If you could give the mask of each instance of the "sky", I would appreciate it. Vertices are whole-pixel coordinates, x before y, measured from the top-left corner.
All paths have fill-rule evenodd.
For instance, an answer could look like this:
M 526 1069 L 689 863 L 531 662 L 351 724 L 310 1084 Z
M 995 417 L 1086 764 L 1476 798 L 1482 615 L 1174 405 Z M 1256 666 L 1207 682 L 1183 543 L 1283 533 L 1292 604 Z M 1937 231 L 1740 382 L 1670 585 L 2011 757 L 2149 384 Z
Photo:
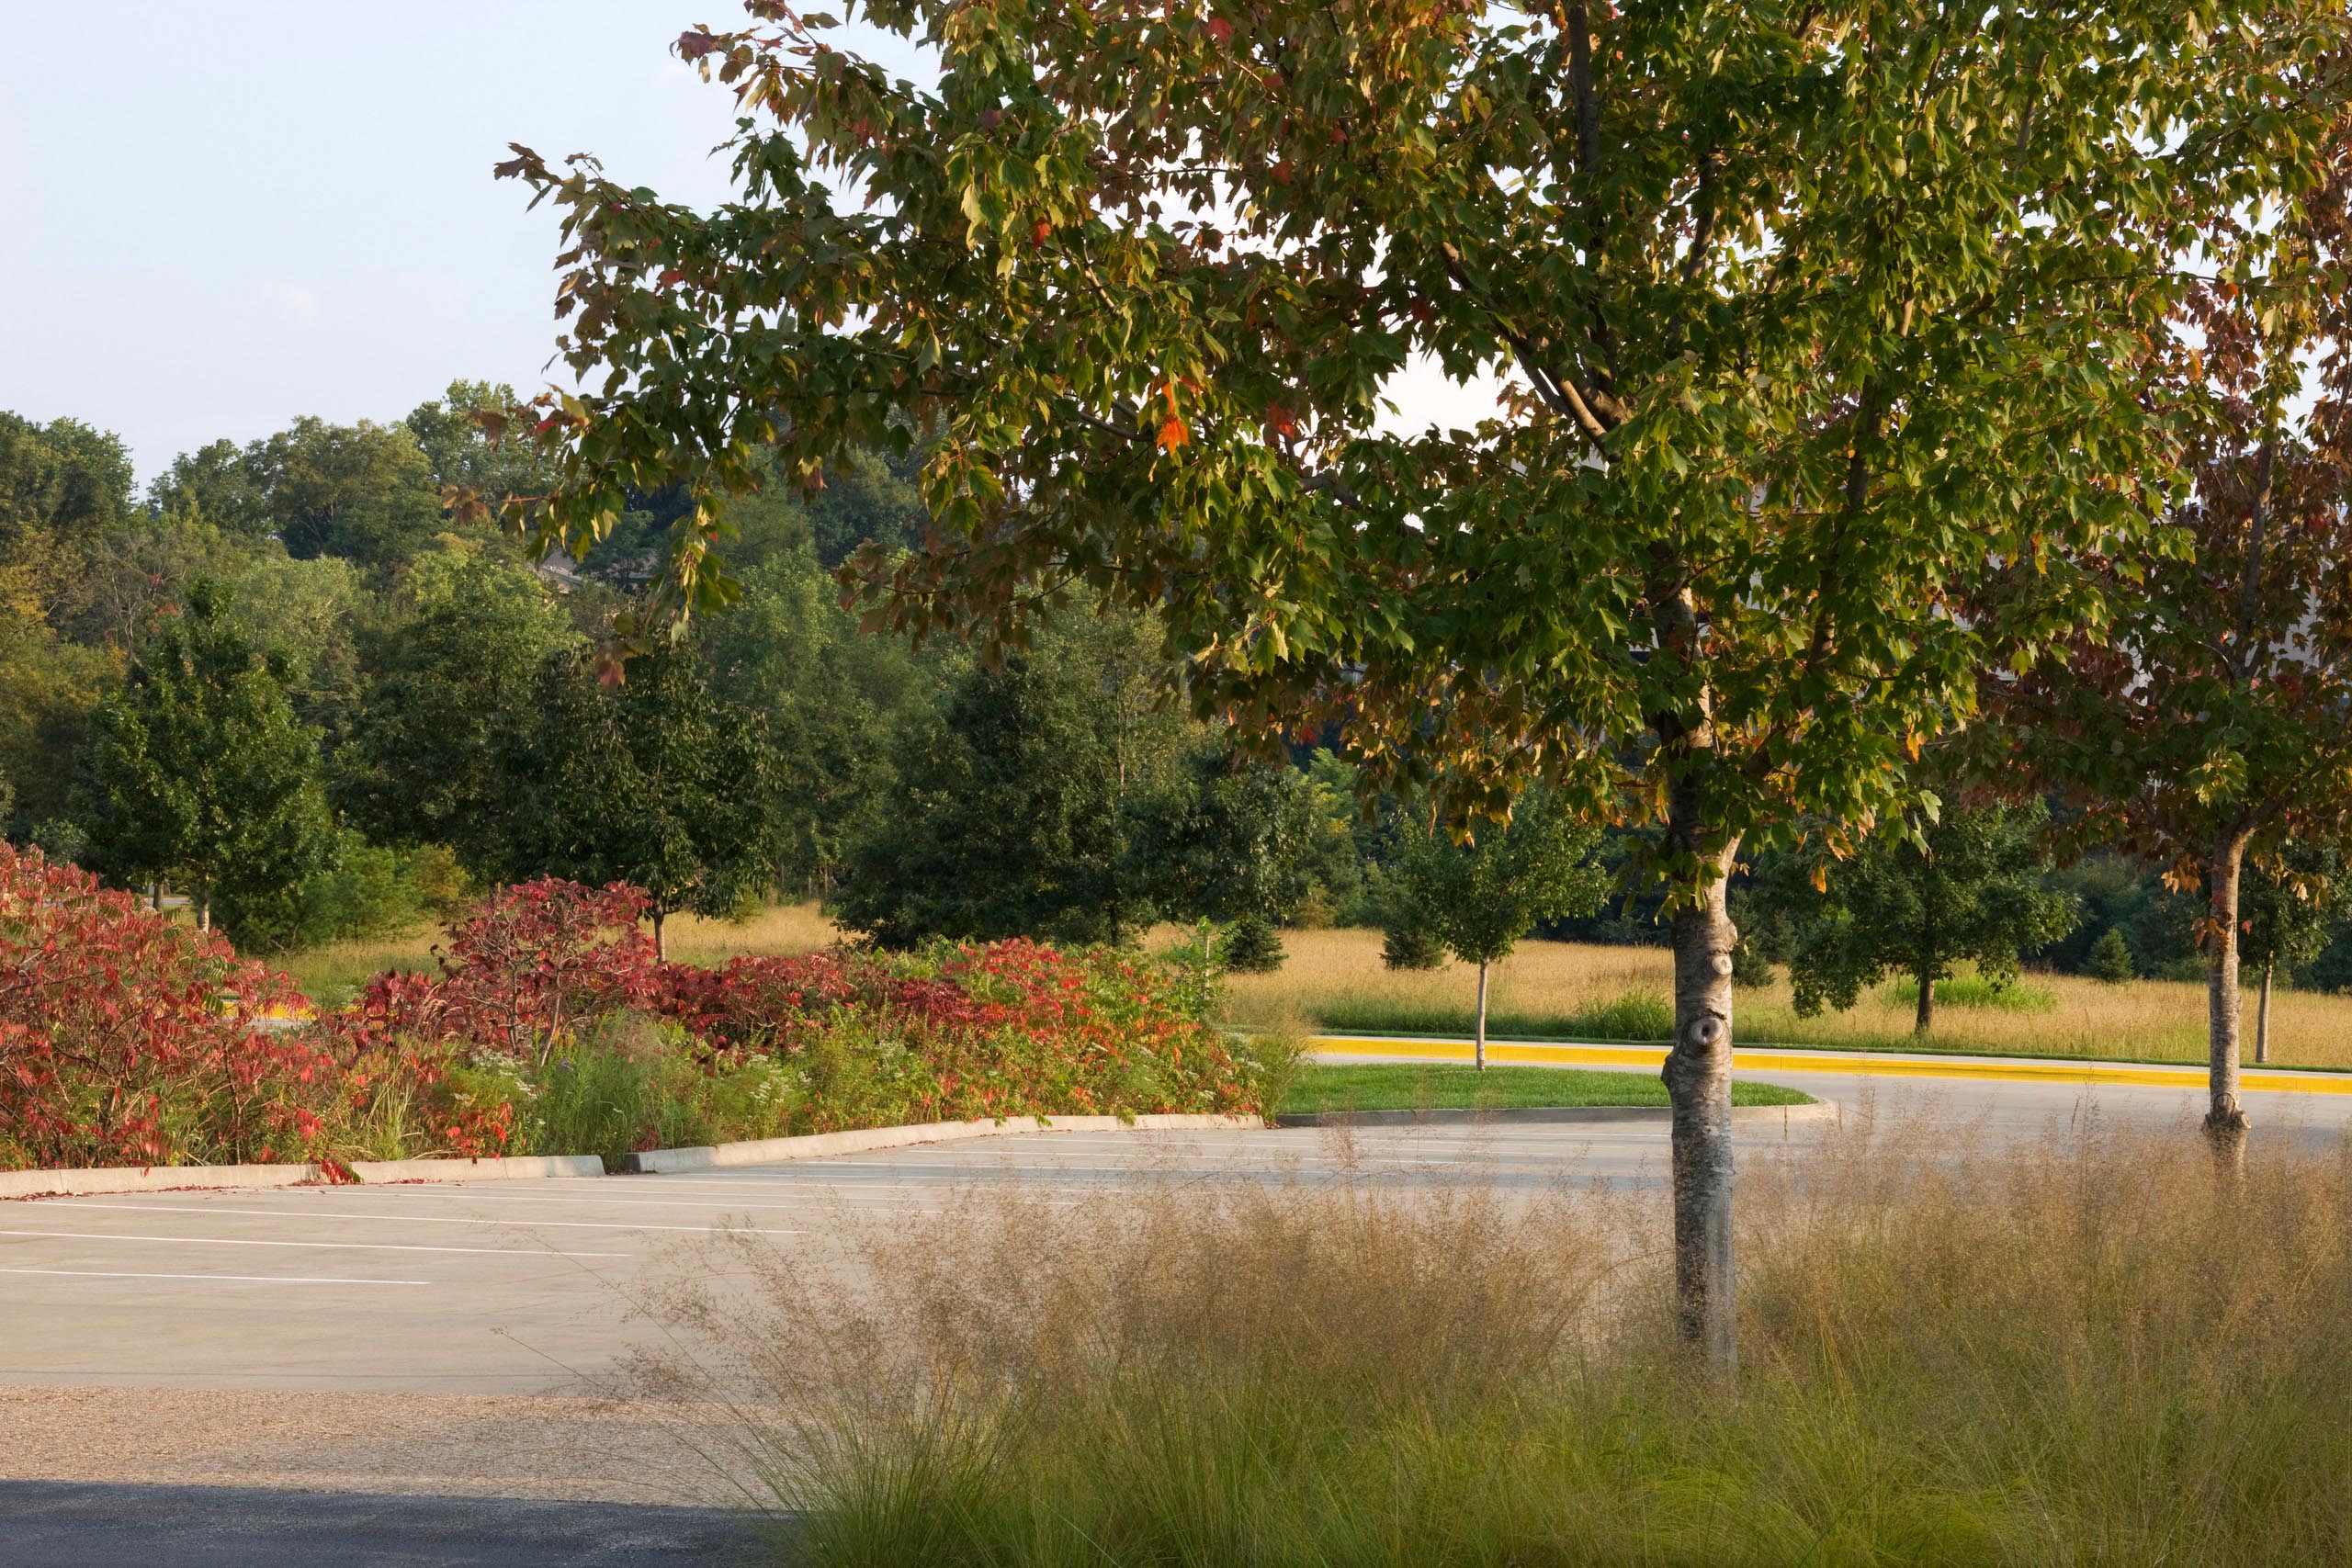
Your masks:
M 725 198 L 726 165 L 709 151 L 732 130 L 733 100 L 667 52 L 684 27 L 733 25 L 729 0 L 405 0 L 394 6 L 340 0 L 0 0 L 0 407 L 40 422 L 69 415 L 122 436 L 144 481 L 207 441 L 258 439 L 308 412 L 339 423 L 396 419 L 458 378 L 509 382 L 527 394 L 563 373 L 550 367 L 556 219 L 490 169 L 518 141 L 549 156 L 594 151 L 613 176 L 700 207 Z M 1405 427 L 1472 422 L 1491 405 L 1491 388 L 1460 389 L 1419 369 L 1391 387 Z M 888 39 L 870 45 L 898 72 L 923 71 L 912 49 Z

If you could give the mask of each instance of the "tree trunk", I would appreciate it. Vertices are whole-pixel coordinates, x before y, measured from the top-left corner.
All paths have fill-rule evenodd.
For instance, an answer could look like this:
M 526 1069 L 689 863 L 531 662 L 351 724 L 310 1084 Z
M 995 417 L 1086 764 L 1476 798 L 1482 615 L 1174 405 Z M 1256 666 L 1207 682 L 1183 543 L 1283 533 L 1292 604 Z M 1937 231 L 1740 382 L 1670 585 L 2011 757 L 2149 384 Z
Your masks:
M 1488 962 L 1482 958 L 1479 963 L 1477 983 L 1476 1021 L 1475 1039 L 1475 1061 L 1476 1070 L 1482 1073 L 1486 1067 L 1486 1039 L 1488 984 Z
M 2209 1111 L 2202 1125 L 2218 1159 L 2230 1173 L 2242 1169 L 2248 1122 L 2240 1102 L 2239 880 L 2245 840 L 2244 833 L 2233 833 L 2218 842 L 2207 869 L 2210 919 L 2216 930 L 2209 976 Z
M 2263 968 L 2258 1005 L 2254 1059 L 2257 1065 L 2266 1064 L 2267 1057 L 2267 1024 L 2270 1007 L 2275 964 L 2266 964 Z
M 159 876 L 152 886 L 152 908 L 154 912 L 160 914 L 164 908 L 165 886 L 163 879 Z
M 209 885 L 199 885 L 196 890 L 194 899 L 197 914 L 198 930 L 205 933 L 210 931 L 210 896 Z
M 657 902 L 651 907 L 650 915 L 655 954 L 657 962 L 666 963 L 666 948 L 664 931 L 665 909 Z
M 1684 1339 L 1701 1351 L 1712 1371 L 1725 1377 L 1736 1369 L 1732 1223 L 1733 1162 L 1730 1091 L 1732 1055 L 1732 950 L 1738 935 L 1727 913 L 1727 877 L 1736 843 L 1713 856 L 1720 874 L 1673 919 L 1676 1035 L 1662 1074 L 1672 1102 L 1671 1166 L 1674 1211 L 1678 1325 Z
M 1922 973 L 1918 982 L 1918 997 L 1915 1022 L 1915 1035 L 1924 1036 L 1929 1033 L 1932 1027 L 1936 980 L 1931 973 Z

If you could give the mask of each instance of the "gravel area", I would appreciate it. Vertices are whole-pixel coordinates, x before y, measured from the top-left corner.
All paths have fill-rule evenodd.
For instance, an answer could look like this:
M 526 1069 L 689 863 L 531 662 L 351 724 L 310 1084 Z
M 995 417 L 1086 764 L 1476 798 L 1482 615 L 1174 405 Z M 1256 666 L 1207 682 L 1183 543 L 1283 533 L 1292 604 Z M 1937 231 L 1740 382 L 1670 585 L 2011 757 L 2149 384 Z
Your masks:
M 542 1397 L 358 1393 L 0 1385 L 0 1480 L 90 1482 L 692 1506 L 733 1504 L 719 1464 L 697 1451 L 725 1451 L 726 1431 L 695 1424 L 695 1413 L 656 1404 Z

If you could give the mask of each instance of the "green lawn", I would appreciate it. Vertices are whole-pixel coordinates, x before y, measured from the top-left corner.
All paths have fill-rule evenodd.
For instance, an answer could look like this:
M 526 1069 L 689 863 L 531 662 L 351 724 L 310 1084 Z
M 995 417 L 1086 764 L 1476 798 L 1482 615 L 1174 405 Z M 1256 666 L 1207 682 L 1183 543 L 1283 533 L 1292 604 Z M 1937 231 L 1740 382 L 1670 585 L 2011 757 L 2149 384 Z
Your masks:
M 1622 1106 L 1665 1107 L 1669 1103 L 1664 1086 L 1654 1073 L 1510 1066 L 1490 1066 L 1483 1075 L 1467 1066 L 1402 1063 L 1308 1066 L 1282 1104 L 1282 1112 L 1293 1114 L 1351 1110 Z M 1735 1079 L 1732 1097 L 1736 1106 L 1768 1106 L 1812 1103 L 1809 1095 L 1767 1084 Z

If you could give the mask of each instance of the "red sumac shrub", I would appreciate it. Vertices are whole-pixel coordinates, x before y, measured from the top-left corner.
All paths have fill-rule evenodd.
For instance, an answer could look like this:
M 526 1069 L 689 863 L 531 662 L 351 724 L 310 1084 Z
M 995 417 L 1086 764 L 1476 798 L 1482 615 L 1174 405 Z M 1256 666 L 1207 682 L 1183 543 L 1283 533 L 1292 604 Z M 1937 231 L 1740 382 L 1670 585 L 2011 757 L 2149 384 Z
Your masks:
M 650 940 L 638 925 L 648 904 L 642 893 L 618 883 L 599 890 L 551 877 L 505 888 L 483 902 L 439 955 L 438 973 L 388 973 L 374 979 L 333 1026 L 349 1041 L 371 1046 L 400 1043 L 411 1050 L 455 1044 L 537 1068 L 581 1026 L 621 1009 L 661 1006 L 666 987 Z
M 299 1035 L 257 1032 L 257 1020 L 299 1010 L 305 1002 L 288 976 L 238 959 L 223 938 L 169 921 L 73 866 L 49 863 L 38 851 L 0 844 L 0 1168 L 241 1162 L 302 1156 L 322 1130 L 314 1102 L 332 1065 L 315 1044 Z

